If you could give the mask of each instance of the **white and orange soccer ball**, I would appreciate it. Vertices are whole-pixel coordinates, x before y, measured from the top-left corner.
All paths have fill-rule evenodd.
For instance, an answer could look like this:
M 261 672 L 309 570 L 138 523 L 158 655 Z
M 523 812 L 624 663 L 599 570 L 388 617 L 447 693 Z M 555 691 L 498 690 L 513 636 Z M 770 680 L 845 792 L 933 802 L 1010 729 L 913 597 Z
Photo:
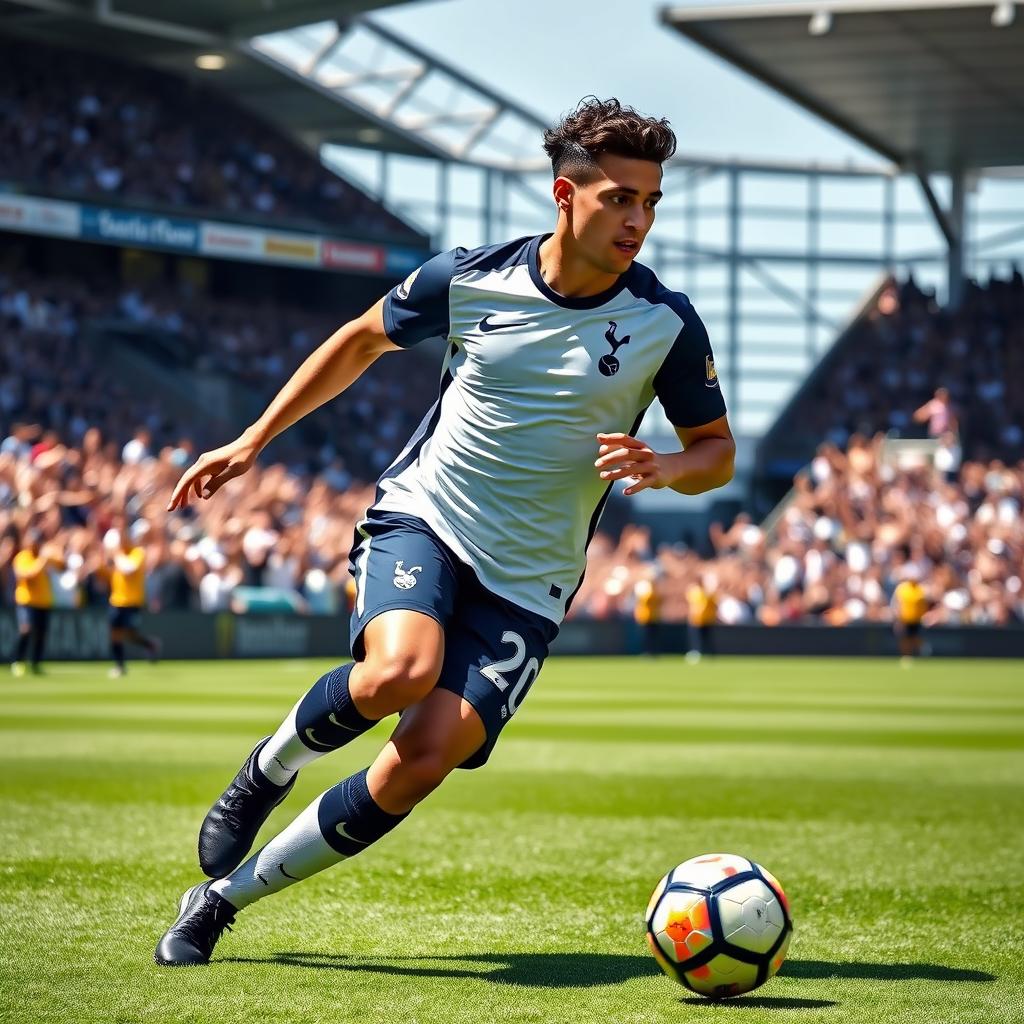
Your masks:
M 647 938 L 655 959 L 667 975 L 697 993 L 716 999 L 743 994 L 756 988 L 777 973 L 787 953 L 792 934 L 792 925 L 787 898 L 777 879 L 763 867 L 743 857 L 727 854 L 709 854 L 689 859 L 665 875 L 653 893 L 646 914 Z

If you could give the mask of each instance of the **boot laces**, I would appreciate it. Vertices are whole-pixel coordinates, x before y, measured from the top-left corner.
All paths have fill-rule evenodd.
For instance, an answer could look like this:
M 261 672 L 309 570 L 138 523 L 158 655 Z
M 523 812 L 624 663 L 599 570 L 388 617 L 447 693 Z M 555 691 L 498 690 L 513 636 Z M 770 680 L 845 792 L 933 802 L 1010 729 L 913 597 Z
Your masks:
M 235 921 L 235 913 L 227 902 L 208 893 L 204 893 L 201 904 L 179 927 L 180 933 L 208 956 L 225 930 L 232 931 L 230 925 Z

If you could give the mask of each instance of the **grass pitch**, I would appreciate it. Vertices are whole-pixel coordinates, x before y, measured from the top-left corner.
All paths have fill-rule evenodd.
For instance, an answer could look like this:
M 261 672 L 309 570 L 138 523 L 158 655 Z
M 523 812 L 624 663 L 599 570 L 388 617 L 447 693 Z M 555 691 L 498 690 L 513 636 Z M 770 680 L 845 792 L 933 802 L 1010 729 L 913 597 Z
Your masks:
M 927 661 L 902 672 L 894 661 L 723 659 L 694 666 L 666 659 L 552 660 L 483 771 L 457 773 L 401 826 L 367 853 L 244 911 L 206 969 L 156 968 L 151 953 L 184 888 L 199 879 L 194 840 L 205 811 L 258 738 L 270 731 L 325 664 L 309 662 L 166 663 L 110 682 L 104 665 L 52 666 L 48 678 L 0 682 L 0 1020 L 16 1022 L 359 1024 L 747 1022 L 1021 1022 L 1024 1016 L 1024 670 L 1010 662 Z M 736 852 L 760 861 L 780 878 L 792 903 L 796 936 L 782 974 L 752 995 L 716 1005 L 694 997 L 659 973 L 643 942 L 642 914 L 651 889 L 669 866 L 704 852 Z M 384 726 L 303 772 L 295 792 L 268 822 L 266 834 L 281 827 L 317 793 L 370 761 L 387 733 Z

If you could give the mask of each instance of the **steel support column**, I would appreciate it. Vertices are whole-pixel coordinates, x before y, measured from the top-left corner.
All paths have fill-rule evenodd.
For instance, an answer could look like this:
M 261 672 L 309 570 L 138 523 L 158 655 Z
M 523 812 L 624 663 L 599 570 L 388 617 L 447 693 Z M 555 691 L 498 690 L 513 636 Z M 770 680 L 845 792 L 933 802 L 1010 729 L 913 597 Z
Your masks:
M 951 204 L 949 214 L 950 227 L 953 236 L 949 243 L 948 258 L 948 292 L 950 305 L 955 308 L 959 306 L 964 294 L 965 269 L 966 183 L 966 175 L 963 169 L 957 169 L 951 173 Z
M 806 277 L 808 314 L 806 322 L 805 341 L 808 369 L 814 365 L 817 348 L 818 323 L 817 312 L 819 285 L 819 266 L 821 211 L 820 181 L 817 174 L 811 172 L 808 176 L 807 247 L 807 262 Z
M 730 406 L 735 410 L 734 414 L 737 419 L 741 416 L 740 371 L 740 244 L 741 240 L 740 219 L 740 180 L 738 168 L 729 169 L 728 177 L 729 240 L 728 249 L 728 292 L 727 305 L 728 327 L 727 333 L 728 349 L 728 381 Z

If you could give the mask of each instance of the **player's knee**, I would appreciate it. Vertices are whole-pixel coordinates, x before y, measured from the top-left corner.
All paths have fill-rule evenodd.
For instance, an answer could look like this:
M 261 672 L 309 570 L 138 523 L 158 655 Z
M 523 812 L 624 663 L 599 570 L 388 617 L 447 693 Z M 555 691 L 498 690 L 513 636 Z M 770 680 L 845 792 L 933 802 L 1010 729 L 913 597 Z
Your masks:
M 374 658 L 369 656 L 360 675 L 360 696 L 368 700 L 387 703 L 393 706 L 392 710 L 401 710 L 422 699 L 434 688 L 440 675 L 439 659 L 419 651 L 407 651 Z
M 418 802 L 426 797 L 442 783 L 448 773 L 448 769 L 445 759 L 440 751 L 425 747 L 404 755 L 395 773 L 395 782 L 409 801 Z

